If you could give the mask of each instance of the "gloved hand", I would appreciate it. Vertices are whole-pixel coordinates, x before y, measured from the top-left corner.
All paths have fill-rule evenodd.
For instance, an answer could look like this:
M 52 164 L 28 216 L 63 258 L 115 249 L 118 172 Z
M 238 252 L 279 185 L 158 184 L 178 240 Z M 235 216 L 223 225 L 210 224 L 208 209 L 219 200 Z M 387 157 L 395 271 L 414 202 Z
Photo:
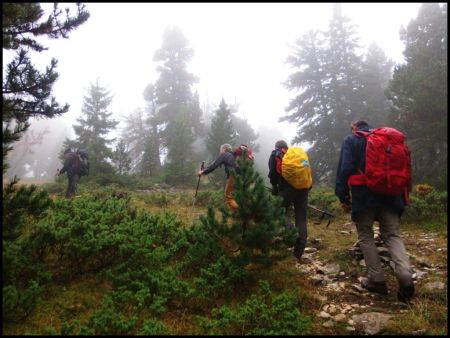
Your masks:
M 273 196 L 277 196 L 279 195 L 279 191 L 278 186 L 273 184 L 272 187 L 272 194 Z

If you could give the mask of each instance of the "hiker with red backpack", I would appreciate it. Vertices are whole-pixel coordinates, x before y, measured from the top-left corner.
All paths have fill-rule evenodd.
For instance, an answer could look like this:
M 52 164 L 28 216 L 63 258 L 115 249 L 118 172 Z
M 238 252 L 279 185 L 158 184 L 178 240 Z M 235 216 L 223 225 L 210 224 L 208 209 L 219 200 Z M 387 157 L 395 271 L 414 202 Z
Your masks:
M 312 180 L 311 169 L 308 157 L 305 151 L 299 147 L 289 147 L 284 140 L 280 140 L 275 143 L 275 148 L 271 153 L 268 164 L 269 168 L 269 172 L 268 176 L 272 187 L 272 194 L 281 196 L 283 200 L 282 205 L 286 210 L 287 214 L 290 205 L 294 204 L 295 223 L 298 233 L 294 247 L 293 253 L 296 258 L 300 260 L 306 246 L 307 238 L 307 214 L 308 196 L 309 192 L 312 187 Z
M 388 291 L 383 269 L 374 239 L 373 225 L 374 221 L 379 221 L 381 236 L 388 249 L 395 266 L 394 270 L 399 284 L 397 295 L 398 301 L 407 302 L 412 299 L 415 291 L 412 275 L 413 274 L 408 255 L 400 235 L 399 225 L 401 216 L 408 202 L 408 195 L 411 189 L 411 167 L 410 154 L 403 134 L 394 128 L 385 127 L 372 129 L 366 121 L 361 120 L 351 124 L 352 133 L 345 138 L 342 144 L 336 178 L 335 193 L 339 199 L 344 210 L 351 213 L 351 217 L 356 225 L 360 249 L 363 253 L 368 272 L 368 278 L 361 279 L 361 286 L 370 292 L 387 295 Z

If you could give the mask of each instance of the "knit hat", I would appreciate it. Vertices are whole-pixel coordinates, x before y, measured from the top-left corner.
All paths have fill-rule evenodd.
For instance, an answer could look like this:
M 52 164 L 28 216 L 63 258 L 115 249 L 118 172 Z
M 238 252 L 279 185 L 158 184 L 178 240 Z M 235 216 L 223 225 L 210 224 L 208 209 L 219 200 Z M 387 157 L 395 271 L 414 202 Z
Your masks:
M 287 143 L 283 140 L 280 140 L 276 142 L 275 145 L 276 148 L 286 148 L 287 150 L 288 146 Z

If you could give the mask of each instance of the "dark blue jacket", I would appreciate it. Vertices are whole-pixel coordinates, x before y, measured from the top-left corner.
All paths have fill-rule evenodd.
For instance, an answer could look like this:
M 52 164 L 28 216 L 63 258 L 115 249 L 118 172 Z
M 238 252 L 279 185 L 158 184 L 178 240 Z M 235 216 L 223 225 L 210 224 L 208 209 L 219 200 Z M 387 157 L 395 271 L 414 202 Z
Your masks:
M 215 161 L 206 168 L 203 173 L 204 174 L 206 175 L 213 171 L 220 166 L 223 165 L 225 166 L 225 170 L 227 178 L 228 178 L 230 174 L 230 170 L 236 170 L 237 168 L 235 158 L 232 152 L 226 151 L 218 156 Z
M 363 173 L 365 170 L 365 162 L 366 140 L 364 137 L 359 137 L 353 134 L 345 137 L 341 147 L 341 151 L 337 170 L 335 192 L 341 203 L 350 204 L 350 190 L 347 182 L 350 175 L 359 174 L 358 167 Z M 369 190 L 366 185 L 360 186 L 351 186 L 351 193 L 352 219 L 354 220 L 356 215 L 361 211 L 369 208 L 384 207 L 391 208 L 397 211 L 401 215 L 406 205 L 404 196 L 390 196 L 377 194 Z M 358 129 L 364 131 L 370 131 L 370 126 Z

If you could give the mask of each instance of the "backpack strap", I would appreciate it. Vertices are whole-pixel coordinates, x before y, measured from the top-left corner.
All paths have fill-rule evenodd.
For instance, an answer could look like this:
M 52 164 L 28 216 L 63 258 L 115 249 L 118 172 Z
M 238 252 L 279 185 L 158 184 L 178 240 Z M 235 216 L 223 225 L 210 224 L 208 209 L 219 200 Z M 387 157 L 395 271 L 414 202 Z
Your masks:
M 367 180 L 365 175 L 360 168 L 356 168 L 359 172 L 359 174 L 350 175 L 347 181 L 349 188 L 352 186 L 356 186 L 367 185 Z M 353 134 L 358 137 L 361 138 L 366 138 L 373 133 L 373 130 L 369 131 L 357 130 L 352 130 Z
M 284 155 L 287 151 L 285 148 L 277 148 L 275 149 L 275 153 L 276 169 L 277 173 L 281 175 L 281 171 L 282 159 Z

